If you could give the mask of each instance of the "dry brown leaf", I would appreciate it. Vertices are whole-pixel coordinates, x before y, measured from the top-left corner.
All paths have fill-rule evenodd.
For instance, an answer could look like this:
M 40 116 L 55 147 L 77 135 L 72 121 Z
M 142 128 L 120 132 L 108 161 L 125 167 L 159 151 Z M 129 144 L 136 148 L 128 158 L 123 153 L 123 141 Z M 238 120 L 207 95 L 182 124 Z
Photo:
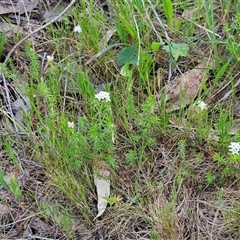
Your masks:
M 36 219 L 33 219 L 30 225 L 31 228 L 35 229 L 38 233 L 45 232 L 50 232 L 54 230 L 54 227 L 44 221 L 39 218 L 34 218 Z
M 4 214 L 6 214 L 11 213 L 12 209 L 9 207 L 0 203 L 0 216 Z
M 178 78 L 173 80 L 174 83 L 167 84 L 164 88 L 165 96 L 165 101 L 169 101 L 167 103 L 167 107 L 166 111 L 168 112 L 172 112 L 173 111 L 178 110 L 190 104 L 192 101 L 197 95 L 199 91 L 206 72 L 206 68 L 209 64 L 205 62 L 201 62 L 201 63 L 197 65 L 194 69 L 188 71 Z
M 30 12 L 35 8 L 39 1 L 40 0 L 12 0 L 10 1 L 0 1 L 0 14 L 15 13 L 19 13 L 21 14 L 26 12 Z
M 108 169 L 107 165 L 104 161 L 100 161 L 98 165 L 98 175 L 94 174 L 94 182 L 97 190 L 98 202 L 98 213 L 94 220 L 99 217 L 103 214 L 105 210 L 107 205 L 107 201 L 106 198 L 108 198 L 110 194 L 110 181 L 106 179 L 109 177 L 110 173 L 110 172 Z
M 175 128 L 179 129 L 180 130 L 186 129 L 187 127 L 187 119 L 185 118 L 181 118 L 173 117 L 169 119 L 169 123 Z

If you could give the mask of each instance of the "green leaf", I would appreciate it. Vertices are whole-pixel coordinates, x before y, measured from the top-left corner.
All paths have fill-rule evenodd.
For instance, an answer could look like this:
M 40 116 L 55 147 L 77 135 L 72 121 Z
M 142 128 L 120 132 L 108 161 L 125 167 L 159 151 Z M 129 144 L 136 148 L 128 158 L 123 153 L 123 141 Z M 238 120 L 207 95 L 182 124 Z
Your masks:
M 22 193 L 19 187 L 18 186 L 15 190 L 15 192 L 13 193 L 15 197 L 16 200 L 18 200 L 22 197 Z
M 152 42 L 151 47 L 154 53 L 156 53 L 159 49 L 159 48 L 162 44 L 158 42 Z
M 125 28 L 122 24 L 121 22 L 116 22 L 115 25 L 116 30 L 122 42 L 127 42 L 128 38 L 127 39 L 128 35 L 128 34 Z
M 171 0 L 163 0 L 163 6 L 165 14 L 166 17 L 169 23 L 171 23 L 173 18 L 173 9 Z
M 187 56 L 189 49 L 189 48 L 188 44 L 182 43 L 174 43 L 172 42 L 167 45 L 163 47 L 164 50 L 171 53 L 171 54 L 175 60 L 176 61 L 178 60 L 179 56 Z
M 130 77 L 132 74 L 132 69 L 130 64 L 125 64 L 121 69 L 120 74 L 125 77 Z
M 117 58 L 118 58 L 117 63 L 120 66 L 122 66 L 126 64 L 136 64 L 137 62 L 138 57 L 137 56 L 137 48 L 134 46 L 129 46 L 131 47 L 126 47 L 119 52 Z
M 12 192 L 14 195 L 16 200 L 20 199 L 22 195 L 22 193 L 19 187 L 18 179 L 13 175 L 15 174 L 11 174 L 10 177 L 10 184 Z
M 0 184 L 2 185 L 4 189 L 8 191 L 9 189 L 10 191 L 10 189 L 5 180 L 4 179 L 4 174 L 2 169 L 0 166 Z

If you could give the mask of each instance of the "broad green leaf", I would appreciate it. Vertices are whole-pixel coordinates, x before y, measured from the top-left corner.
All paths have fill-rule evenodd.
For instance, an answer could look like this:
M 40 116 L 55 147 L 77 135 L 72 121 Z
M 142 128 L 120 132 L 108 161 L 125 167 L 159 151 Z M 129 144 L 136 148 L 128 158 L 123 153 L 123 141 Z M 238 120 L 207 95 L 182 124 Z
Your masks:
M 125 77 L 130 77 L 132 74 L 132 69 L 130 64 L 125 64 L 121 69 L 120 74 Z
M 188 44 L 182 43 L 175 43 L 171 42 L 171 43 L 163 47 L 164 50 L 168 52 L 170 52 L 176 62 L 178 60 L 179 56 L 187 56 L 189 49 L 189 48 Z
M 120 66 L 122 66 L 126 64 L 136 64 L 137 62 L 137 48 L 134 46 L 129 46 L 131 47 L 126 47 L 119 52 L 117 58 L 118 58 L 117 63 Z

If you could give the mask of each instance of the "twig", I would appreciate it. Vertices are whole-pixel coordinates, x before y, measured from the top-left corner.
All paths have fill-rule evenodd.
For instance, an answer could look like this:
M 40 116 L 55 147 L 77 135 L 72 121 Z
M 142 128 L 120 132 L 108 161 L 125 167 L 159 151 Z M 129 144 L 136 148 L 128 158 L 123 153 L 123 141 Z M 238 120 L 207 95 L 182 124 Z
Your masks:
M 156 147 L 158 151 L 162 154 L 163 157 L 169 161 L 172 161 L 172 158 L 168 155 L 165 153 L 163 149 L 157 146 L 158 147 Z
M 86 65 L 87 65 L 96 60 L 97 58 L 105 53 L 112 48 L 124 45 L 129 45 L 127 44 L 121 43 L 117 43 L 115 44 L 109 45 L 109 46 L 103 49 L 99 52 L 90 58 L 85 64 Z
M 15 44 L 11 50 L 7 55 L 4 61 L 4 64 L 6 64 L 8 60 L 15 50 L 26 40 L 31 36 L 36 33 L 50 25 L 59 19 L 63 14 L 67 12 L 70 8 L 76 1 L 77 0 L 72 0 L 72 2 L 56 17 L 49 22 L 40 27 L 34 31 L 23 38 L 16 44 Z
M 151 19 L 150 18 L 149 13 L 148 15 L 147 8 L 145 6 L 144 0 L 141 0 L 142 4 L 144 8 L 145 10 L 146 8 L 146 15 L 148 19 L 148 20 L 150 23 L 153 30 L 155 34 L 158 38 L 161 44 L 164 44 L 163 40 L 159 33 L 157 31 Z
M 158 15 L 151 1 L 152 0 L 148 0 L 148 4 L 149 3 L 152 10 L 160 26 L 163 30 L 165 35 L 165 38 L 167 39 L 168 45 L 171 41 L 171 40 L 168 34 L 164 25 Z M 169 83 L 172 76 L 172 64 L 170 60 L 169 65 L 168 80 Z M 169 55 L 172 60 L 171 54 L 169 54 Z
M 134 14 L 133 13 L 133 17 L 136 28 L 138 40 L 138 48 L 137 63 L 137 67 L 139 65 L 140 57 L 140 49 L 141 45 L 140 38 L 139 30 L 138 26 L 137 21 Z
M 204 30 L 209 33 L 213 34 L 219 38 L 222 38 L 222 36 L 204 27 L 194 22 L 189 19 L 185 18 L 187 17 L 182 17 L 182 18 L 191 23 Z
M 14 226 L 18 223 L 20 223 L 24 221 L 32 218 L 39 215 L 43 214 L 45 212 L 41 211 L 43 212 L 38 212 L 24 218 L 16 220 L 16 221 L 3 225 L 1 225 L 2 228 L 6 228 L 9 227 Z
M 240 79 L 238 79 L 236 83 L 235 83 L 233 88 L 224 95 L 219 101 L 219 102 L 226 101 L 233 92 L 233 90 L 237 88 L 240 84 Z
M 236 83 L 235 83 L 233 88 L 230 91 L 229 88 L 231 88 L 231 83 L 229 82 L 222 87 L 219 91 L 212 96 L 211 97 L 207 102 L 208 105 L 210 105 L 216 102 L 216 101 L 221 102 L 222 102 L 226 101 L 233 92 L 233 90 L 237 88 L 240 84 L 240 79 L 238 79 Z M 227 92 L 227 93 L 224 92 L 228 91 Z
M 165 27 L 160 19 L 158 14 L 155 9 L 151 1 L 152 0 L 148 0 L 148 4 L 149 3 L 152 10 L 159 24 L 162 28 L 164 31 L 165 36 L 168 41 L 171 42 L 170 38 L 165 28 Z

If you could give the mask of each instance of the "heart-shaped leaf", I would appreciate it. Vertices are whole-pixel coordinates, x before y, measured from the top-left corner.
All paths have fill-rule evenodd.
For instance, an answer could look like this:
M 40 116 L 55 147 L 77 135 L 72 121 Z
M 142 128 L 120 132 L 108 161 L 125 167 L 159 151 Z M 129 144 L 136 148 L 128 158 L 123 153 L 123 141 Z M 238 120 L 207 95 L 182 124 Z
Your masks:
M 186 56 L 188 54 L 189 48 L 188 44 L 182 43 L 174 43 L 172 42 L 167 45 L 163 47 L 164 50 L 171 53 L 171 54 L 175 60 L 176 61 L 178 60 L 179 56 Z
M 137 56 L 137 48 L 134 46 L 129 46 L 131 47 L 126 47 L 119 52 L 117 58 L 118 58 L 117 63 L 120 66 L 122 66 L 126 64 L 136 64 L 137 62 L 138 57 Z

